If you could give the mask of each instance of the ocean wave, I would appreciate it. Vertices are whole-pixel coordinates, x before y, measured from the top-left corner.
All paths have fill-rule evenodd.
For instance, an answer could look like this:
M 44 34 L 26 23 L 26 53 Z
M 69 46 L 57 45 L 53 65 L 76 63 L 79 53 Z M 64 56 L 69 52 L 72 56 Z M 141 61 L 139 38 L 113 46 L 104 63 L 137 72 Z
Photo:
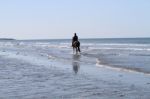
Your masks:
M 97 50 L 95 49 L 100 50 L 128 50 L 141 51 L 150 51 L 150 48 L 128 48 L 130 47 L 125 48 L 121 47 L 123 48 L 111 47 L 88 47 L 89 50 Z
M 119 71 L 127 72 L 140 73 L 148 75 L 150 75 L 150 72 L 147 72 L 142 70 L 138 68 L 131 68 L 127 67 L 129 68 L 125 67 L 114 66 L 102 64 L 100 60 L 98 59 L 97 58 L 96 65 L 97 67 L 109 69 Z
M 6 46 L 10 46 L 10 47 L 15 45 L 11 42 L 0 42 L 0 45 L 1 47 Z
M 139 54 L 132 53 L 128 55 L 135 56 L 150 56 L 150 54 L 144 54 L 146 53 L 140 54 Z
M 84 46 L 132 46 L 141 47 L 145 47 L 150 46 L 150 44 L 136 44 L 132 43 L 134 44 L 130 43 L 82 43 L 82 42 L 80 43 Z
M 41 47 L 52 48 L 70 48 L 71 46 L 63 44 L 58 44 L 44 43 L 36 43 L 34 44 L 26 44 L 28 45 L 36 47 L 40 47 L 43 48 Z
M 145 50 L 150 51 L 150 44 L 126 44 L 114 43 L 108 44 L 110 43 L 106 44 L 108 43 L 82 43 L 81 41 L 81 47 L 83 50 L 86 49 L 90 50 L 99 49 L 114 50 Z M 45 47 L 60 48 L 71 48 L 71 43 L 69 42 L 64 43 L 66 42 L 26 42 L 20 41 L 22 42 L 0 42 L 0 46 L 32 46 L 41 47 Z

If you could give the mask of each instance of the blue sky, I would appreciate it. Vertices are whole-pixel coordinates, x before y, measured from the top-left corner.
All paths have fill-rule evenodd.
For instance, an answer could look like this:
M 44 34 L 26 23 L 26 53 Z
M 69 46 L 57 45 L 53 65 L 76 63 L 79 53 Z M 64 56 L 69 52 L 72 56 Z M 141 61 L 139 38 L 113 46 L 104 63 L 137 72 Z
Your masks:
M 150 37 L 150 0 L 0 0 L 0 37 L 6 37 L 20 39 L 38 39 L 71 38 L 74 32 L 76 32 L 80 38 L 107 38 L 130 37 Z

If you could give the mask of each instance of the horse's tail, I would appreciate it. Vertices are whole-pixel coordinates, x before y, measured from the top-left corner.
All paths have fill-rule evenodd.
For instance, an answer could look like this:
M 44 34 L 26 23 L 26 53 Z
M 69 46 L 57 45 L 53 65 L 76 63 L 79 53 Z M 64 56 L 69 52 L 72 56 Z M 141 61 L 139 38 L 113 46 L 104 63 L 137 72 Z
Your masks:
M 80 47 L 80 42 L 78 40 L 78 47 Z

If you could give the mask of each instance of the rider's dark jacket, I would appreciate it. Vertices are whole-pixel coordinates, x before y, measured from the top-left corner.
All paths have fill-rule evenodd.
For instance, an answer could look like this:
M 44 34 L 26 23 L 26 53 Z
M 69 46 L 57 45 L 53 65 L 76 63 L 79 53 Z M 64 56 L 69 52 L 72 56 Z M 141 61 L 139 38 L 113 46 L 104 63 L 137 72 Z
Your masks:
M 78 41 L 78 36 L 75 35 L 72 39 L 72 46 L 74 42 L 77 41 Z

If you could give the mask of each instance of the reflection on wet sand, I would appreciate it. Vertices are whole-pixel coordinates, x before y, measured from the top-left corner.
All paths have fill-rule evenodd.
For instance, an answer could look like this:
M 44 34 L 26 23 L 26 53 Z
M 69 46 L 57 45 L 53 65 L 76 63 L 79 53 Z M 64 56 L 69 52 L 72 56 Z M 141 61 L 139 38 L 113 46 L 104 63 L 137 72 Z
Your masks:
M 78 73 L 80 66 L 80 62 L 79 64 L 80 60 L 80 55 L 73 55 L 73 61 L 72 62 L 73 70 L 75 73 L 76 75 Z
M 77 62 L 73 62 L 73 69 L 76 75 L 78 73 L 79 67 L 79 63 Z

